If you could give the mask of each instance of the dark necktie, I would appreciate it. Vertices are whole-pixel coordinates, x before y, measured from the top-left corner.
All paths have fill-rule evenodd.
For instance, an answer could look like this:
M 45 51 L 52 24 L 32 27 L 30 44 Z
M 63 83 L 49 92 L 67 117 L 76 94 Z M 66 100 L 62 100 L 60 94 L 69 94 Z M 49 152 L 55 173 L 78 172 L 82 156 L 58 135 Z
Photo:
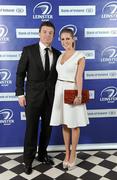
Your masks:
M 47 80 L 47 78 L 49 74 L 50 66 L 49 57 L 49 53 L 48 55 L 49 48 L 45 48 L 46 53 L 45 54 L 45 76 Z

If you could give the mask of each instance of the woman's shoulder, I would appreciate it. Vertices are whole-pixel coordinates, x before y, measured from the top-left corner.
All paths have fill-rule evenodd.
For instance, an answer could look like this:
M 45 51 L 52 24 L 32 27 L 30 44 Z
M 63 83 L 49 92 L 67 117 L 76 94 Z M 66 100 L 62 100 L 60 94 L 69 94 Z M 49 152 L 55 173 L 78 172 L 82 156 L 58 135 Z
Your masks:
M 61 53 L 58 58 L 58 62 L 60 62 L 62 58 L 63 54 L 64 53 Z
M 77 50 L 76 53 L 76 57 L 77 55 L 78 59 L 85 58 L 85 56 L 82 51 Z

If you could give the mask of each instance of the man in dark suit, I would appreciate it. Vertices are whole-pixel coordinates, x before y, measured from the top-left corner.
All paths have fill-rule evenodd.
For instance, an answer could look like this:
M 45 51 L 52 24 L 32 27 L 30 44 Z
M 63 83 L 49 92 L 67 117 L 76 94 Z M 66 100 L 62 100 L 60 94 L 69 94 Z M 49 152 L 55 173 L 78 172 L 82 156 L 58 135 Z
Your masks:
M 61 52 L 51 46 L 55 32 L 55 28 L 53 24 L 49 22 L 43 22 L 40 26 L 39 31 L 40 39 L 39 43 L 31 45 L 24 47 L 19 63 L 17 68 L 16 79 L 16 94 L 18 98 L 20 106 L 25 107 L 26 121 L 26 129 L 24 143 L 24 152 L 23 156 L 25 167 L 25 174 L 32 174 L 32 163 L 35 157 L 37 151 L 38 131 L 38 125 L 40 117 L 41 119 L 41 126 L 38 151 L 38 155 L 37 159 L 41 162 L 47 164 L 54 164 L 53 160 L 47 154 L 47 146 L 48 146 L 51 133 L 50 120 L 52 107 L 54 96 L 55 83 L 57 78 L 56 65 L 57 60 Z M 46 58 L 48 56 L 49 62 L 49 73 L 47 76 L 46 67 Z M 27 78 L 26 83 L 26 87 L 25 84 L 25 77 Z M 45 49 L 47 47 L 47 54 Z M 24 91 L 27 93 L 24 95 Z M 45 53 L 47 56 L 45 58 Z

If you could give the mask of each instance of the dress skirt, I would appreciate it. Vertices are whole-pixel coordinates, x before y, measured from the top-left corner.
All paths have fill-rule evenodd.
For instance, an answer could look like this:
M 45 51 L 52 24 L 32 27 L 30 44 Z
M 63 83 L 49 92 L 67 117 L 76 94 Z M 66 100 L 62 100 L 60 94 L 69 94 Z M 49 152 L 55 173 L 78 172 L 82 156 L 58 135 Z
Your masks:
M 87 125 L 88 124 L 89 124 L 88 114 L 87 113 L 86 104 L 77 105 L 73 105 L 65 104 L 64 101 L 64 90 L 67 89 L 77 89 L 75 83 L 61 81 L 59 80 L 58 79 L 56 85 L 55 90 L 55 94 L 53 106 L 52 111 L 50 123 L 51 126 L 66 125 L 67 125 L 68 128 L 82 127 Z

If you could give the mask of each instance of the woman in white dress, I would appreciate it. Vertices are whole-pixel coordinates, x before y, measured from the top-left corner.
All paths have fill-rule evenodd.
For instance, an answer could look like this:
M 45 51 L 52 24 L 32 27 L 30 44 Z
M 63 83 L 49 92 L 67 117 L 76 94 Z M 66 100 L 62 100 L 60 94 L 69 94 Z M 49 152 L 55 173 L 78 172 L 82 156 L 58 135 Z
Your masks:
M 80 129 L 79 127 L 85 126 L 90 123 L 89 122 L 86 106 L 85 104 L 81 104 L 82 96 L 83 79 L 83 75 L 85 64 L 85 59 L 83 54 L 75 50 L 75 46 L 74 35 L 73 31 L 70 29 L 64 28 L 61 32 L 60 36 L 61 42 L 62 45 L 65 50 L 65 52 L 60 55 L 57 64 L 56 68 L 58 73 L 58 78 L 55 89 L 55 96 L 53 106 L 50 123 L 51 126 L 55 126 L 62 125 L 62 129 L 65 146 L 66 152 L 65 158 L 63 162 L 63 168 L 67 168 L 70 170 L 74 168 L 76 163 L 76 147 L 78 143 L 80 133 Z M 64 90 L 67 89 L 77 89 L 78 91 L 78 95 L 74 100 L 73 105 L 65 104 L 64 101 Z M 72 148 L 70 152 L 70 136 L 72 132 Z

